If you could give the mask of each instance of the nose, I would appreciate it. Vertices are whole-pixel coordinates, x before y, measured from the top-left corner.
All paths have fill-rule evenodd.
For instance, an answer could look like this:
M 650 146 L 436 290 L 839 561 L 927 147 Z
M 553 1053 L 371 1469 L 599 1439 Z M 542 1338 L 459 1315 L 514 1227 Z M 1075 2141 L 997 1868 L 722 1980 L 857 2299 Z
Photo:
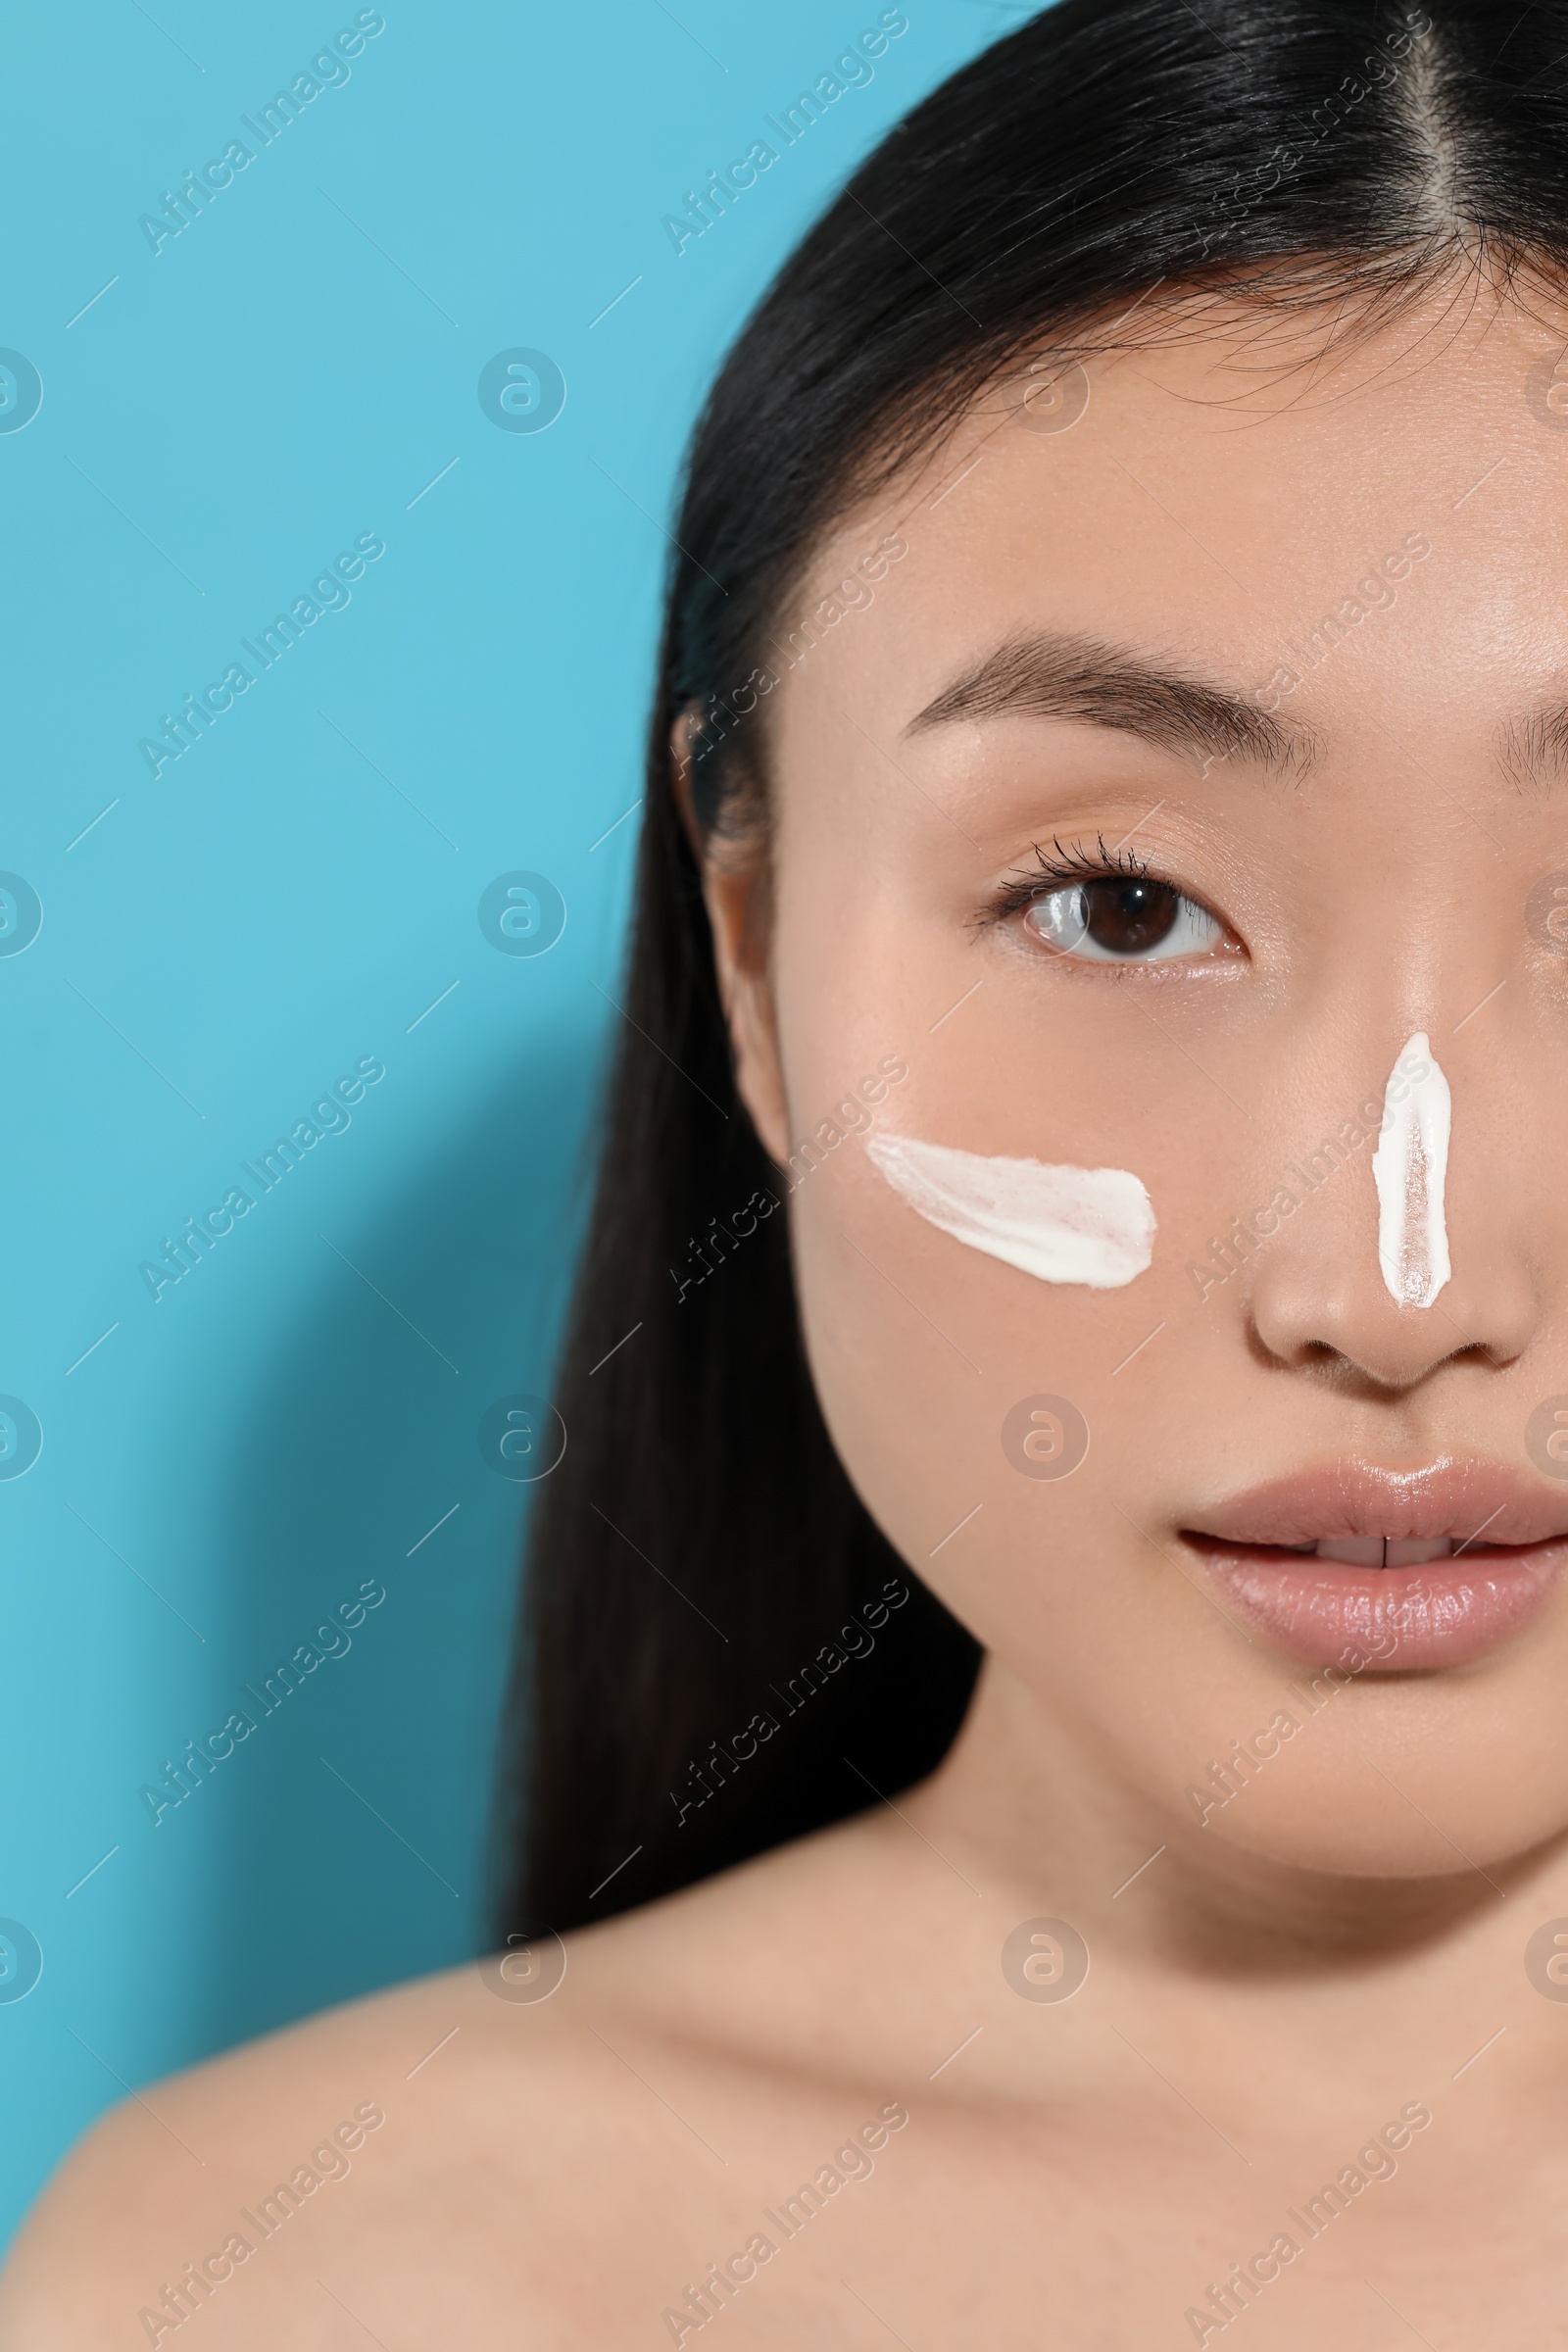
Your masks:
M 1276 1194 L 1279 1215 L 1276 1236 L 1247 1260 L 1246 1308 L 1256 1344 L 1274 1361 L 1297 1369 L 1350 1371 L 1379 1391 L 1407 1391 L 1452 1358 L 1465 1357 L 1500 1368 L 1525 1353 L 1544 1313 L 1539 1262 L 1522 1230 L 1526 1201 L 1500 1178 L 1504 1161 L 1489 1129 L 1487 1074 L 1474 1055 L 1460 1053 L 1450 1062 L 1451 1133 L 1441 1188 L 1449 1271 L 1440 1287 L 1401 1277 L 1389 1247 L 1391 1211 L 1408 1161 L 1400 1161 L 1401 1127 L 1409 1134 L 1408 1103 L 1396 1115 L 1386 1108 L 1380 1084 L 1353 1119 L 1336 1121 L 1319 1144 L 1288 1162 L 1284 1191 L 1296 1200 L 1293 1209 Z M 1416 1166 L 1424 1206 L 1433 1170 Z
M 1500 1368 L 1524 1354 L 1538 1318 L 1527 1284 L 1494 1263 L 1466 1284 L 1456 1277 L 1428 1307 L 1398 1305 L 1375 1279 L 1314 1262 L 1318 1253 L 1289 1250 L 1276 1252 L 1258 1268 L 1249 1304 L 1250 1321 L 1260 1347 L 1274 1361 L 1298 1369 L 1348 1369 L 1373 1389 L 1397 1392 L 1414 1388 L 1446 1361 L 1467 1356 Z

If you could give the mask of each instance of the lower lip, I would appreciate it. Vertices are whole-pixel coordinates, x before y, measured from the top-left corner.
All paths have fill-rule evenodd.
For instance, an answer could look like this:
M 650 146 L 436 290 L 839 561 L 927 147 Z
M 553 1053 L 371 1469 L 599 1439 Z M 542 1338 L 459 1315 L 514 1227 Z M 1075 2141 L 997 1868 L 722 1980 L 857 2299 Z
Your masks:
M 1251 1546 L 1190 1534 L 1184 1539 L 1200 1554 L 1238 1622 L 1300 1661 L 1386 1673 L 1456 1666 L 1472 1662 L 1527 1629 L 1546 1609 L 1568 1559 L 1568 1542 L 1474 1550 L 1406 1568 L 1368 1569 L 1267 1546 Z

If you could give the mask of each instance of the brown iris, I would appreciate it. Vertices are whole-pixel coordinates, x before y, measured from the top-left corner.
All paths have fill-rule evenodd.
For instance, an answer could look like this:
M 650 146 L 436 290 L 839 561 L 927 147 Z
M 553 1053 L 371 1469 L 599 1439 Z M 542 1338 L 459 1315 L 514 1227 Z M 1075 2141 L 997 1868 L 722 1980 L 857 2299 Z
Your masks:
M 1181 896 L 1171 886 L 1155 880 L 1129 878 L 1090 882 L 1083 887 L 1086 935 L 1108 954 L 1133 956 L 1160 944 L 1172 931 L 1181 908 Z

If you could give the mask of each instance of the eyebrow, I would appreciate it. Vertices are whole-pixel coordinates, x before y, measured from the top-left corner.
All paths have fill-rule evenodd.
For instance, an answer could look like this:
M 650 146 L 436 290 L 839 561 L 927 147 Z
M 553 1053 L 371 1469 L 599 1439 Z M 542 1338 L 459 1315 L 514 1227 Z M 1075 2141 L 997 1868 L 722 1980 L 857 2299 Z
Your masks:
M 1506 721 L 1499 731 L 1497 741 L 1498 761 L 1518 791 L 1544 786 L 1568 770 L 1568 702 L 1560 699 L 1545 703 L 1528 715 Z
M 1308 728 L 1286 725 L 1250 697 L 1146 660 L 1132 649 L 1115 647 L 1087 636 L 1033 633 L 1010 638 L 942 690 L 904 729 L 907 736 L 960 719 L 973 720 L 1012 714 L 1059 719 L 1130 733 L 1160 748 L 1212 760 L 1234 756 L 1273 773 L 1301 775 L 1316 758 L 1317 740 Z

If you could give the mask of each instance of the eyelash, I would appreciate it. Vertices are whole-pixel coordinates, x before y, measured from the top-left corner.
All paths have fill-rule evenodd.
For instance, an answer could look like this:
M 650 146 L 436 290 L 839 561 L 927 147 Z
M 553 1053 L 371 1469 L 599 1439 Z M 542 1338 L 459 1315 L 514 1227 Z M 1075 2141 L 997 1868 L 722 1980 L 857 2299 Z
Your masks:
M 1069 883 L 1126 878 L 1161 880 L 1134 853 L 1108 848 L 1100 834 L 1093 854 L 1078 842 L 1065 849 L 1058 838 L 1053 840 L 1054 858 L 1034 843 L 1035 868 L 1005 877 L 980 919 L 983 926 L 1004 921 L 1052 890 Z

